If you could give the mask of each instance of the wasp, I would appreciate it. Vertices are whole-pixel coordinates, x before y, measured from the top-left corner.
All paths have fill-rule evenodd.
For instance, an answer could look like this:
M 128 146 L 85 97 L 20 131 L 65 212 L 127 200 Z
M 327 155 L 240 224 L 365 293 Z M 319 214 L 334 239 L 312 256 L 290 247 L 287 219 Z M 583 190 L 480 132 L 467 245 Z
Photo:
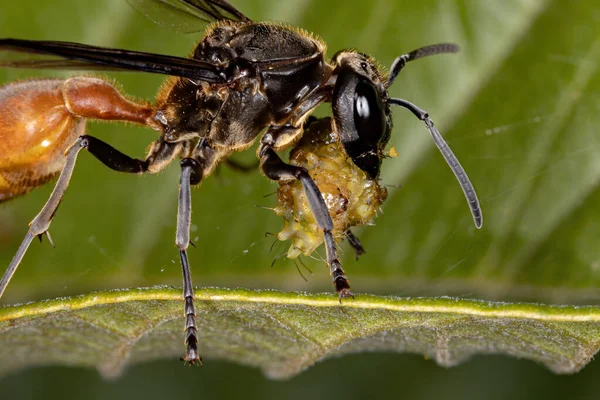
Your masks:
M 339 152 L 362 174 L 359 182 L 377 181 L 392 129 L 392 106 L 404 107 L 423 122 L 457 179 L 465 195 L 477 229 L 482 226 L 482 214 L 475 191 L 464 170 L 425 111 L 406 100 L 389 97 L 388 90 L 407 63 L 430 55 L 458 52 L 458 46 L 447 43 L 426 46 L 397 57 L 386 75 L 370 56 L 351 50 L 338 51 L 329 62 L 325 57 L 325 44 L 315 36 L 301 30 L 275 23 L 253 21 L 224 0 L 128 0 L 132 6 L 156 22 L 178 14 L 208 25 L 204 35 L 188 58 L 64 42 L 0 38 L 0 67 L 80 70 L 137 71 L 171 76 L 153 103 L 132 101 L 107 80 L 88 76 L 75 76 L 65 79 L 39 79 L 10 83 L 0 88 L 0 201 L 11 200 L 59 176 L 54 190 L 40 212 L 31 222 L 25 237 L 0 282 L 1 296 L 34 238 L 45 236 L 51 241 L 48 230 L 67 189 L 80 151 L 85 150 L 110 169 L 135 174 L 158 173 L 177 158 L 181 162 L 175 242 L 179 249 L 183 278 L 186 354 L 181 359 L 191 364 L 200 364 L 193 289 L 187 252 L 190 241 L 191 207 L 191 187 L 199 184 L 233 153 L 247 149 L 259 138 L 257 155 L 261 172 L 272 181 L 297 182 L 302 187 L 303 200 L 325 245 L 326 261 L 339 299 L 353 296 L 336 249 L 335 226 L 328 205 L 306 166 L 284 162 L 278 153 L 297 144 L 303 136 L 303 126 L 315 108 L 322 103 L 331 103 L 332 117 L 329 130 Z M 132 158 L 86 132 L 86 120 L 120 121 L 142 125 L 158 132 L 158 139 L 151 144 L 145 159 Z M 308 130 L 308 139 L 321 130 Z M 354 238 L 354 249 L 361 250 L 360 243 Z

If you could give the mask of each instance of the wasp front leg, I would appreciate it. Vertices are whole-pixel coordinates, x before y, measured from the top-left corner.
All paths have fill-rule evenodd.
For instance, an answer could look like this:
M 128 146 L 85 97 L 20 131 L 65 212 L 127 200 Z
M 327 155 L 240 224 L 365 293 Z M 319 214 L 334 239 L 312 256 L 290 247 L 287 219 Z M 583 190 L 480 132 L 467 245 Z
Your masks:
M 319 189 L 310 176 L 305 168 L 291 165 L 283 162 L 273 149 L 272 142 L 275 135 L 268 132 L 263 138 L 259 152 L 262 170 L 268 178 L 276 181 L 294 179 L 300 180 L 303 186 L 309 206 L 319 228 L 323 231 L 327 260 L 334 285 L 341 301 L 342 298 L 353 297 L 348 280 L 343 270 L 339 259 L 336 244 L 332 232 L 334 226 L 326 204 Z

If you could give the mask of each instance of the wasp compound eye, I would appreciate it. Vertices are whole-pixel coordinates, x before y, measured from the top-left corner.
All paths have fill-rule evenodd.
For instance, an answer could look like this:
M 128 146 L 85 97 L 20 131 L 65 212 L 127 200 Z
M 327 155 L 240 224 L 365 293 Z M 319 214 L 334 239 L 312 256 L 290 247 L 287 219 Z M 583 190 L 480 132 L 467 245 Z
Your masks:
M 361 142 L 370 146 L 377 146 L 383 136 L 385 129 L 385 117 L 380 97 L 372 85 L 363 81 L 359 81 L 356 87 L 354 102 L 354 123 Z
M 381 161 L 379 149 L 385 145 L 385 141 L 389 137 L 386 121 L 385 109 L 380 96 L 373 84 L 347 66 L 341 68 L 332 101 L 335 119 L 335 125 L 346 152 L 357 167 L 364 171 L 372 178 L 378 177 Z

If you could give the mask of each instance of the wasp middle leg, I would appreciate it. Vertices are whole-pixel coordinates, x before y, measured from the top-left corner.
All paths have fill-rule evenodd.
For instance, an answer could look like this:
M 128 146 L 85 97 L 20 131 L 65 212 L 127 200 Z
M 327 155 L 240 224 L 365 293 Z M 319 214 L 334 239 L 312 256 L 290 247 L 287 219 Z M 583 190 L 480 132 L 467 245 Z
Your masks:
M 183 277 L 183 286 L 185 302 L 184 311 L 186 319 L 185 332 L 186 355 L 180 359 L 191 364 L 202 364 L 202 359 L 198 351 L 198 339 L 197 335 L 198 329 L 195 321 L 194 294 L 187 252 L 190 242 L 191 212 L 191 185 L 199 185 L 203 178 L 209 175 L 222 158 L 222 154 L 210 147 L 206 140 L 201 139 L 192 156 L 181 161 L 181 173 L 178 204 L 176 243 L 180 250 L 180 255 Z
M 333 222 L 330 215 L 322 195 L 319 189 L 310 176 L 305 168 L 291 165 L 283 162 L 273 149 L 273 144 L 277 140 L 273 140 L 276 136 L 266 133 L 259 150 L 259 155 L 261 162 L 261 168 L 267 177 L 275 181 L 287 179 L 296 179 L 301 181 L 312 213 L 316 221 L 319 228 L 323 231 L 327 260 L 334 285 L 341 301 L 342 298 L 353 297 L 348 280 L 342 268 L 338 255 L 336 244 L 332 233 L 333 227 Z

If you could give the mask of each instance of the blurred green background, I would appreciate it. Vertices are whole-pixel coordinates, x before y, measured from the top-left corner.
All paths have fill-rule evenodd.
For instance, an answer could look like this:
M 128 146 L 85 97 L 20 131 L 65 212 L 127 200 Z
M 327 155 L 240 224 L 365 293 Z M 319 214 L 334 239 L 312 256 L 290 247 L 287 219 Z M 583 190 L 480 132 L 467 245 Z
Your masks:
M 434 42 L 453 41 L 462 46 L 460 55 L 443 55 L 410 63 L 393 86 L 391 94 L 414 102 L 429 112 L 472 179 L 483 205 L 484 227 L 476 231 L 462 193 L 422 124 L 401 108 L 394 112 L 395 131 L 392 141 L 401 157 L 384 161 L 382 178 L 391 194 L 375 224 L 358 231 L 368 253 L 355 263 L 349 247 L 342 245 L 344 266 L 356 291 L 400 295 L 453 295 L 498 300 L 523 300 L 570 304 L 600 304 L 600 259 L 600 135 L 600 81 L 597 69 L 600 58 L 600 8 L 595 0 L 558 1 L 526 0 L 489 1 L 481 0 L 375 0 L 315 1 L 241 0 L 232 2 L 252 19 L 284 21 L 320 35 L 330 47 L 329 55 L 342 48 L 357 48 L 389 66 L 397 55 Z M 288 382 L 268 382 L 256 371 L 210 359 L 201 370 L 187 370 L 173 360 L 133 367 L 117 382 L 104 382 L 95 371 L 61 368 L 38 368 L 0 379 L 1 397 L 91 398 L 143 396 L 148 399 L 190 394 L 271 397 L 343 396 L 470 397 L 486 394 L 486 398 L 591 397 L 599 391 L 597 361 L 576 376 L 558 377 L 531 363 L 500 357 L 481 357 L 448 371 L 414 355 L 367 354 L 326 361 Z M 138 177 L 115 173 L 82 152 L 70 189 L 51 229 L 57 248 L 34 243 L 1 302 L 8 303 L 82 293 L 100 289 L 181 283 L 174 238 L 178 169 L 176 165 L 158 176 Z M 255 205 L 274 206 L 276 186 L 258 174 L 240 175 L 224 168 L 193 193 L 193 239 L 198 246 L 190 254 L 195 284 L 315 291 L 331 290 L 329 277 L 318 254 L 304 261 L 313 272 L 305 283 L 293 263 L 282 258 L 270 269 L 273 258 L 286 251 L 290 243 L 277 243 L 270 253 L 272 238 L 263 233 L 281 230 L 282 220 Z M 201 35 L 180 35 L 156 26 L 120 0 L 100 0 L 93 2 L 24 0 L 0 5 L 0 37 L 63 40 L 179 55 L 188 54 Z M 26 223 L 39 211 L 52 189 L 50 184 L 23 198 L 0 206 L 0 261 L 7 266 L 26 230 Z M 157 137 L 152 131 L 114 124 L 90 124 L 88 131 L 133 156 L 143 157 L 147 145 Z M 144 74 L 112 74 L 133 97 L 153 98 L 163 78 Z M 40 75 L 39 71 L 1 71 L 0 83 Z M 234 157 L 250 164 L 255 155 L 250 151 Z M 321 107 L 319 115 L 328 114 L 328 107 Z

